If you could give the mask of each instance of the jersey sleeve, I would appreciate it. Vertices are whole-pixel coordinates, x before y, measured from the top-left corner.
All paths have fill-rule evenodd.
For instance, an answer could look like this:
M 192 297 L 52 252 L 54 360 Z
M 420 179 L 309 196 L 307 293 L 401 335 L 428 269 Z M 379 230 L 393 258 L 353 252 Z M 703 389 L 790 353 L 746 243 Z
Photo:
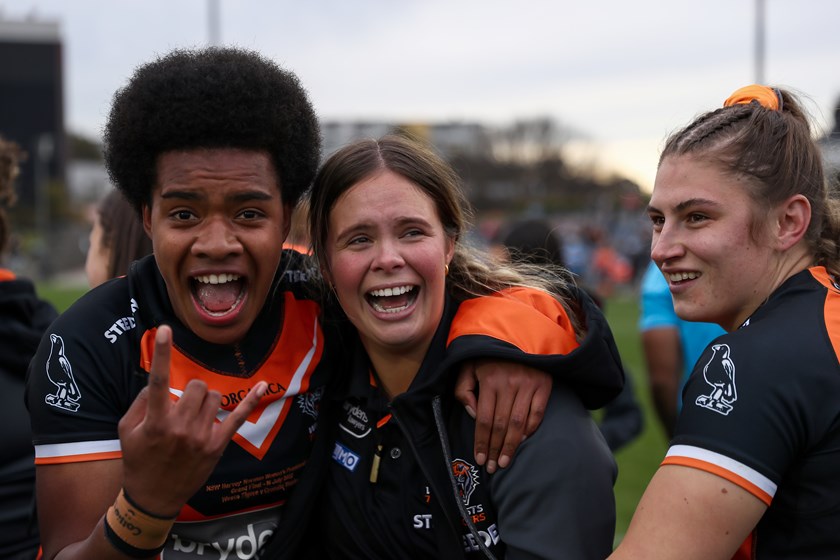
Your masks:
M 797 459 L 823 433 L 825 422 L 820 418 L 822 410 L 833 410 L 826 394 L 837 395 L 825 383 L 815 382 L 818 371 L 794 356 L 796 352 L 772 352 L 772 339 L 765 339 L 757 332 L 746 338 L 737 332 L 717 339 L 702 355 L 690 377 L 683 394 L 683 407 L 672 443 L 663 461 L 663 465 L 680 465 L 700 469 L 722 477 L 743 488 L 770 506 L 778 487 Z
M 508 360 L 546 371 L 558 382 L 566 384 L 576 392 L 587 408 L 594 409 L 602 407 L 618 395 L 624 384 L 624 370 L 610 329 L 602 312 L 586 294 L 578 290 L 575 305 L 579 307 L 584 333 L 580 341 L 563 306 L 549 294 L 535 289 L 515 288 L 484 297 L 467 300 L 461 304 L 450 328 L 447 346 L 447 367 L 459 361 L 481 358 Z
M 121 456 L 117 427 L 118 422 L 145 381 L 135 370 L 136 360 L 130 360 L 129 347 L 134 323 L 127 291 L 109 283 L 84 296 L 54 322 L 46 332 L 30 365 L 27 376 L 26 403 L 30 414 L 36 455 L 35 463 L 41 465 L 117 458 Z
M 567 354 L 578 346 L 573 328 L 568 316 L 560 303 L 548 293 L 528 288 L 513 288 L 490 295 L 467 300 L 461 304 L 450 328 L 449 345 L 456 338 L 467 335 L 486 335 L 508 343 L 527 353 L 534 354 Z
M 557 385 L 553 390 L 542 428 L 523 442 L 510 466 L 495 473 L 491 479 L 492 496 L 499 513 L 499 533 L 507 548 L 506 557 L 512 560 L 561 557 L 578 560 L 606 558 L 612 550 L 615 526 L 615 503 L 613 487 L 617 474 L 617 467 L 610 451 L 595 424 L 576 396 L 566 388 Z

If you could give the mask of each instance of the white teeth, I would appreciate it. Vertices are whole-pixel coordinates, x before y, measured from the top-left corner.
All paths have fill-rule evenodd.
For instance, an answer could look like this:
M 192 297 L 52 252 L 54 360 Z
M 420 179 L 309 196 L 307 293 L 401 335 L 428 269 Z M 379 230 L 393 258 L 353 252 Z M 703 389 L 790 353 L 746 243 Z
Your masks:
M 395 308 L 384 308 L 379 305 L 375 302 L 372 302 L 372 306 L 377 312 L 389 314 L 399 313 L 408 307 L 408 305 Z
M 373 290 L 368 294 L 377 297 L 387 297 L 397 295 L 401 295 L 413 290 L 415 286 L 399 286 L 399 287 L 379 289 L 380 290 Z
M 683 280 L 694 279 L 698 278 L 701 274 L 694 272 L 682 272 L 680 273 L 672 273 L 668 275 L 670 281 L 674 282 L 678 282 Z
M 195 280 L 201 283 L 210 284 L 223 284 L 225 283 L 239 280 L 240 276 L 235 274 L 226 274 L 224 273 L 216 275 L 217 274 L 204 275 L 195 277 Z

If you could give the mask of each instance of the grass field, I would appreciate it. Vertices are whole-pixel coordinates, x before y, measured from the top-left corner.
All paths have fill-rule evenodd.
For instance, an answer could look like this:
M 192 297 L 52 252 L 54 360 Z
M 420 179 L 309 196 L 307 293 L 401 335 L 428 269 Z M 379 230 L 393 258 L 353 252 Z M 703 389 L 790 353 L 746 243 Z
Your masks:
M 666 450 L 667 442 L 653 410 L 647 385 L 647 380 L 637 325 L 638 315 L 637 298 L 630 296 L 621 296 L 609 300 L 606 305 L 606 314 L 622 358 L 627 374 L 633 377 L 635 383 L 636 395 L 643 409 L 645 423 L 641 436 L 617 452 L 616 457 L 619 467 L 618 479 L 615 487 L 617 511 L 616 541 L 620 540 L 623 536 L 638 502 L 648 483 L 662 459 Z
M 79 297 L 86 291 L 86 287 L 68 286 L 52 283 L 42 283 L 37 286 L 38 295 L 44 299 L 52 303 L 60 312 L 66 309 Z
M 636 395 L 643 408 L 645 423 L 642 435 L 619 451 L 616 456 L 619 467 L 619 474 L 615 489 L 617 505 L 617 516 L 616 539 L 620 540 L 624 534 L 640 497 L 666 451 L 666 442 L 651 406 L 637 327 L 638 309 L 636 297 L 628 295 L 613 297 L 606 304 L 606 313 L 627 372 L 635 380 Z M 42 284 L 38 286 L 39 295 L 51 302 L 60 310 L 64 310 L 84 292 L 84 288 L 63 286 L 55 284 Z

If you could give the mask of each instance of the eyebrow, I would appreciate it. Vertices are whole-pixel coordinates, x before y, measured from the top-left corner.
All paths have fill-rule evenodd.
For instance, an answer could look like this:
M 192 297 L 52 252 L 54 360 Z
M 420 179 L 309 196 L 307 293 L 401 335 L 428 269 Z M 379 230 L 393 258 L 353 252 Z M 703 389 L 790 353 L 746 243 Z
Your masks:
M 197 200 L 201 198 L 196 192 L 189 191 L 176 190 L 172 190 L 161 193 L 161 199 L 176 199 L 193 200 Z
M 267 200 L 271 200 L 275 197 L 268 193 L 261 191 L 249 191 L 247 192 L 242 192 L 236 193 L 232 196 L 228 196 L 227 199 L 238 202 L 244 202 L 254 200 L 263 201 Z
M 699 206 L 710 206 L 717 207 L 721 205 L 717 202 L 712 200 L 701 198 L 694 198 L 683 201 L 676 205 L 674 209 L 676 212 L 680 212 L 684 211 L 688 208 Z M 662 213 L 661 210 L 651 205 L 647 205 L 647 213 Z
M 357 222 L 337 233 L 335 239 L 340 241 L 350 235 L 360 231 L 365 231 L 370 229 L 376 227 L 375 223 L 368 220 L 362 220 L 364 221 Z M 393 221 L 399 227 L 403 227 L 414 224 L 426 227 L 431 227 L 431 224 L 425 218 L 416 217 L 402 216 Z
M 237 202 L 245 202 L 255 200 L 261 201 L 274 199 L 273 195 L 260 191 L 249 191 L 247 192 L 238 192 L 226 197 L 227 200 Z M 161 198 L 166 199 L 199 200 L 207 197 L 196 192 L 184 190 L 172 190 L 161 194 Z

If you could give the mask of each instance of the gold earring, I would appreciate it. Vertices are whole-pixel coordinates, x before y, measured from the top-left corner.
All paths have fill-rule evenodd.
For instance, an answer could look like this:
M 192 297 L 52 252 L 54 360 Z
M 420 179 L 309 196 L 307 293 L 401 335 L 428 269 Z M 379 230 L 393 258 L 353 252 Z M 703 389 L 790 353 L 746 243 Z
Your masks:
M 447 264 L 445 264 L 444 273 L 445 271 L 445 276 L 448 276 L 450 269 L 449 265 Z

